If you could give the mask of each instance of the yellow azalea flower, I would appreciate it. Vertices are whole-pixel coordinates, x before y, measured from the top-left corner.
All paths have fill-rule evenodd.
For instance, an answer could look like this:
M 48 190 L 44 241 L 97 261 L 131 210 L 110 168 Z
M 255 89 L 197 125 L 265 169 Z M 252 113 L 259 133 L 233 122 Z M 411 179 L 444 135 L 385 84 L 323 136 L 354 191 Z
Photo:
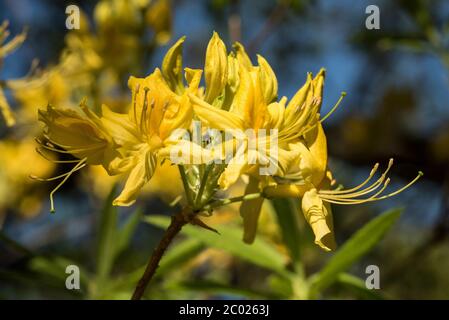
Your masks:
M 277 83 L 274 73 L 265 60 L 259 56 L 259 66 L 253 66 L 242 45 L 236 44 L 236 58 L 238 62 L 238 88 L 229 111 L 218 109 L 195 96 L 191 96 L 196 115 L 205 123 L 220 130 L 278 129 L 278 167 L 273 182 L 270 177 L 264 179 L 254 170 L 261 164 L 249 165 L 251 157 L 261 157 L 253 154 L 262 151 L 248 149 L 248 140 L 255 137 L 246 137 L 238 148 L 242 149 L 229 163 L 220 178 L 220 186 L 225 189 L 235 182 L 243 174 L 250 174 L 250 179 L 244 194 L 252 194 L 263 188 L 266 196 L 284 196 L 288 194 L 301 197 L 301 210 L 315 235 L 315 242 L 325 250 L 335 249 L 332 215 L 330 203 L 356 204 L 359 200 L 345 200 L 361 194 L 344 193 L 342 201 L 338 192 L 328 191 L 332 182 L 331 175 L 327 168 L 327 144 L 325 135 L 321 124 L 338 106 L 343 96 L 326 116 L 320 119 L 320 111 L 326 70 L 322 69 L 314 78 L 309 72 L 306 82 L 288 103 L 285 97 L 278 102 L 273 102 L 277 96 Z M 256 198 L 242 202 L 240 209 L 244 222 L 244 241 L 250 243 L 254 240 L 263 199 Z M 374 185 L 375 188 L 382 184 L 383 180 Z M 388 183 L 388 178 L 381 191 L 383 191 Z M 370 201 L 377 198 L 373 196 Z
M 302 141 L 297 143 L 294 148 L 300 148 L 301 159 L 296 162 L 297 166 L 294 170 L 296 169 L 303 178 L 303 183 L 290 184 L 286 183 L 268 187 L 264 189 L 264 194 L 268 197 L 299 197 L 301 200 L 301 209 L 307 221 L 310 225 L 315 235 L 315 243 L 328 252 L 336 248 L 334 236 L 332 215 L 330 203 L 350 205 L 380 200 L 391 197 L 403 191 L 419 179 L 422 175 L 421 171 L 417 177 L 405 186 L 391 193 L 384 195 L 381 194 L 386 188 L 391 180 L 386 176 L 394 161 L 391 159 L 386 170 L 379 179 L 367 187 L 363 188 L 373 177 L 379 165 L 375 165 L 368 178 L 361 184 L 357 187 L 345 190 L 335 189 L 329 189 L 333 183 L 332 176 L 327 168 L 327 147 L 325 134 L 319 121 L 317 126 L 306 135 Z
M 283 125 L 279 135 L 281 139 L 289 142 L 288 148 L 292 154 L 290 162 L 279 176 L 278 185 L 265 188 L 264 192 L 268 197 L 277 196 L 292 196 L 301 198 L 301 210 L 315 235 L 315 243 L 325 250 L 329 251 L 335 248 L 332 213 L 330 203 L 349 204 L 354 204 L 383 199 L 394 195 L 400 192 L 416 181 L 421 173 L 411 183 L 397 191 L 384 196 L 378 197 L 390 182 L 386 175 L 393 162 L 391 161 L 386 171 L 377 182 L 365 189 L 361 189 L 364 185 L 348 190 L 329 190 L 334 181 L 328 168 L 327 141 L 321 124 L 338 105 L 341 99 L 324 119 L 319 119 L 325 73 L 323 68 L 314 79 L 309 73 L 306 84 L 299 90 L 288 104 L 285 113 Z M 364 199 L 357 198 L 378 190 L 376 189 L 381 188 L 378 192 Z M 370 178 L 375 174 L 373 169 Z
M 233 158 L 223 173 L 219 180 L 221 188 L 226 189 L 238 179 L 243 173 L 254 173 L 259 164 L 252 165 L 248 163 L 255 163 L 254 159 L 259 159 L 265 162 L 275 161 L 281 175 L 290 161 L 292 155 L 288 153 L 289 145 L 297 140 L 308 131 L 312 129 L 317 118 L 322 99 L 322 91 L 325 73 L 323 68 L 314 79 L 309 73 L 307 82 L 286 106 L 286 98 L 282 98 L 279 102 L 274 101 L 277 97 L 277 82 L 274 72 L 263 57 L 258 56 L 259 66 L 253 66 L 242 45 L 237 43 L 234 47 L 236 48 L 236 58 L 238 62 L 238 87 L 229 111 L 218 109 L 196 96 L 190 96 L 194 106 L 195 114 L 208 126 L 221 130 L 231 130 L 243 132 L 252 128 L 256 133 L 258 129 L 265 129 L 268 136 L 265 141 L 257 141 L 257 137 L 244 136 L 236 154 L 241 155 Z M 275 137 L 279 148 L 277 154 L 270 157 L 270 133 L 273 129 L 278 131 L 278 135 Z M 247 148 L 252 144 L 256 149 Z M 256 141 L 247 141 L 252 139 Z
M 114 205 L 128 206 L 134 203 L 141 188 L 151 179 L 158 163 L 170 157 L 172 148 L 178 147 L 190 156 L 197 151 L 201 151 L 201 147 L 197 145 L 193 147 L 191 141 L 181 140 L 176 130 L 190 128 L 193 112 L 188 95 L 198 91 L 202 71 L 186 68 L 185 72 L 187 87 L 179 90 L 180 94 L 173 91 L 169 85 L 171 79 L 167 77 L 158 69 L 145 78 L 130 77 L 128 85 L 132 93 L 132 102 L 128 112 L 124 114 L 111 111 L 106 105 L 102 105 L 101 116 L 98 116 L 83 104 L 81 104 L 82 113 L 68 109 L 55 109 L 50 106 L 44 111 L 39 111 L 39 117 L 45 124 L 44 136 L 49 141 L 42 143 L 42 148 L 62 153 L 69 153 L 80 159 L 71 171 L 60 176 L 49 179 L 53 180 L 63 177 L 62 183 L 74 172 L 82 168 L 87 164 L 102 165 L 110 175 L 127 174 L 128 178 L 121 193 L 114 201 Z M 168 60 L 178 46 L 179 42 L 170 51 L 164 62 Z M 59 188 L 61 183 L 50 194 L 53 211 L 53 193 Z M 177 68 L 175 74 L 181 71 Z
M 32 178 L 43 181 L 62 180 L 53 190 L 50 194 L 51 206 L 51 212 L 54 212 L 53 195 L 72 174 L 86 166 L 86 164 L 97 165 L 102 165 L 105 169 L 110 171 L 113 163 L 118 156 L 112 137 L 106 129 L 100 118 L 87 107 L 85 103 L 81 103 L 80 110 L 66 109 L 56 109 L 48 105 L 46 110 L 38 110 L 39 120 L 43 122 L 45 126 L 43 132 L 44 137 L 46 141 L 37 140 L 42 147 L 38 151 L 42 156 L 46 157 L 42 149 L 53 151 L 58 153 L 71 154 L 80 160 L 49 160 L 55 163 L 76 163 L 74 167 L 68 172 L 52 178 L 44 179 L 32 175 Z
M 269 184 L 272 179 L 267 176 L 261 177 L 257 171 L 262 163 L 275 163 L 277 175 L 284 176 L 291 162 L 300 157 L 299 150 L 292 152 L 288 146 L 312 128 L 311 122 L 316 120 L 321 103 L 322 88 L 324 81 L 324 69 L 313 80 L 310 73 L 308 80 L 301 90 L 297 93 L 289 104 L 285 107 L 286 97 L 276 103 L 278 85 L 274 72 L 264 57 L 258 56 L 258 66 L 253 66 L 242 45 L 238 43 L 234 46 L 236 51 L 235 58 L 238 62 L 237 66 L 238 78 L 238 86 L 229 111 L 217 109 L 195 96 L 191 96 L 196 115 L 205 123 L 214 128 L 222 130 L 238 130 L 242 131 L 264 129 L 270 134 L 270 129 L 278 130 L 278 134 L 274 137 L 244 136 L 241 143 L 236 149 L 236 155 L 229 163 L 219 179 L 220 188 L 226 189 L 235 182 L 243 174 L 251 174 L 250 181 L 247 187 L 246 194 L 254 192 Z M 253 199 L 242 203 L 241 214 L 244 220 L 244 240 L 249 243 L 253 242 L 256 232 L 258 218 L 263 199 Z M 275 154 L 270 154 L 273 137 L 277 140 L 277 149 Z M 230 63 L 234 56 L 230 55 Z M 234 71 L 231 75 L 236 75 Z
M 256 165 L 250 165 L 258 161 L 255 159 L 263 159 L 265 163 L 269 161 L 269 153 L 271 138 L 269 129 L 276 129 L 277 122 L 273 123 L 272 112 L 282 107 L 281 103 L 271 102 L 275 93 L 271 93 L 264 96 L 263 92 L 270 92 L 264 89 L 268 87 L 273 88 L 272 83 L 277 81 L 274 79 L 266 80 L 266 74 L 274 74 L 271 72 L 267 73 L 265 70 L 268 65 L 263 58 L 259 55 L 259 67 L 253 67 L 249 70 L 239 63 L 238 70 L 239 80 L 239 84 L 231 106 L 229 111 L 216 108 L 198 97 L 189 95 L 194 105 L 194 110 L 199 119 L 208 126 L 220 130 L 234 131 L 238 137 L 242 138 L 240 142 L 236 147 L 236 156 L 231 159 L 222 175 L 219 181 L 221 188 L 226 189 L 238 179 L 241 175 L 255 170 Z M 244 135 L 247 129 L 253 129 L 257 136 L 259 129 L 267 129 L 267 134 L 265 137 L 251 136 Z M 265 73 L 265 77 L 260 75 Z M 238 60 L 239 54 L 236 55 Z
M 102 164 L 108 169 L 108 164 L 116 155 L 112 138 L 99 117 L 95 114 L 83 103 L 79 106 L 82 112 L 70 109 L 56 109 L 49 105 L 46 110 L 39 110 L 39 120 L 45 124 L 44 135 L 48 140 L 47 144 L 43 143 L 41 147 L 51 150 L 55 150 L 59 152 L 69 153 L 78 158 L 84 160 L 87 164 L 98 165 Z M 65 148 L 61 151 L 55 147 Z
M 172 133 L 177 129 L 189 127 L 193 116 L 193 112 L 188 99 L 186 95 L 180 96 L 174 93 L 168 86 L 160 70 L 156 69 L 154 73 L 145 78 L 130 77 L 129 83 L 133 96 L 132 106 L 127 116 L 110 111 L 104 106 L 102 120 L 118 144 L 123 155 L 123 159 L 116 169 L 117 174 L 130 170 L 129 176 L 122 192 L 114 201 L 114 205 L 129 206 L 134 202 L 140 189 L 150 180 L 158 163 L 169 155 L 166 148 L 177 143 L 172 137 Z

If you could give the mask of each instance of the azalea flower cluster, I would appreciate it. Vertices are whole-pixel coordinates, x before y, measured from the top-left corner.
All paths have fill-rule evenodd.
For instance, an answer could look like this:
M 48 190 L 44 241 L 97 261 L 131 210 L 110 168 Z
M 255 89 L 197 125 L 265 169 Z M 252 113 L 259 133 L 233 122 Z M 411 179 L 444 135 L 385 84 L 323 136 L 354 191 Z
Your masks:
M 328 116 L 320 117 L 326 70 L 321 70 L 314 76 L 309 72 L 305 83 L 289 101 L 286 97 L 278 98 L 278 83 L 274 72 L 266 60 L 259 55 L 254 66 L 240 42 L 235 44 L 231 53 L 215 32 L 207 46 L 204 69 L 183 68 L 182 51 L 184 37 L 177 41 L 168 51 L 162 62 L 162 66 L 145 78 L 130 77 L 128 83 L 132 96 L 132 100 L 126 113 L 116 113 L 104 104 L 96 115 L 84 100 L 77 110 L 49 106 L 44 110 L 39 110 L 39 119 L 45 124 L 40 150 L 43 155 L 46 150 L 73 155 L 76 159 L 59 161 L 75 163 L 73 169 L 62 175 L 52 178 L 62 180 L 51 193 L 52 210 L 54 192 L 75 172 L 87 165 L 100 165 L 111 175 L 127 175 L 123 190 L 114 201 L 114 205 L 129 206 L 135 202 L 142 187 L 150 180 L 158 166 L 165 161 L 173 162 L 173 156 L 184 152 L 184 160 L 200 155 L 200 163 L 189 162 L 177 163 L 185 190 L 186 208 L 199 215 L 236 199 L 217 199 L 217 191 L 227 189 L 243 177 L 247 183 L 245 193 L 236 200 L 242 201 L 240 209 L 244 224 L 244 241 L 250 243 L 254 240 L 262 204 L 265 198 L 292 197 L 300 199 L 300 209 L 315 234 L 315 243 L 327 251 L 335 249 L 331 204 L 356 204 L 379 200 L 396 195 L 414 183 L 422 174 L 401 189 L 383 194 L 390 181 L 387 174 L 392 164 L 392 160 L 378 179 L 371 183 L 378 168 L 377 163 L 364 183 L 350 189 L 333 188 L 335 181 L 328 167 L 327 143 L 322 123 Z M 192 124 L 199 120 L 205 129 L 199 133 L 200 139 L 187 138 L 181 133 L 194 130 Z M 261 169 L 268 166 L 275 168 L 268 174 Z M 232 157 L 220 151 L 232 149 Z M 235 133 L 223 139 L 224 131 Z M 258 134 L 262 130 L 271 134 Z M 341 97 L 331 112 L 339 105 Z

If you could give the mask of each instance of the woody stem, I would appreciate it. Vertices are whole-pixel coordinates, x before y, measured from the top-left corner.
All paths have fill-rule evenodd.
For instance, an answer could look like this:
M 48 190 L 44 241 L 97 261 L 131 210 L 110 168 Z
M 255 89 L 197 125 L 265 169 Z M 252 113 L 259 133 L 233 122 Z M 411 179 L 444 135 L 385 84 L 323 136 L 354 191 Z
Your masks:
M 190 222 L 193 217 L 194 216 L 186 214 L 184 210 L 178 213 L 172 217 L 171 222 L 157 246 L 154 250 L 149 260 L 143 275 L 142 276 L 137 285 L 131 299 L 134 300 L 140 300 L 142 297 L 149 283 L 153 277 L 165 252 L 175 237 L 181 230 L 183 226 Z

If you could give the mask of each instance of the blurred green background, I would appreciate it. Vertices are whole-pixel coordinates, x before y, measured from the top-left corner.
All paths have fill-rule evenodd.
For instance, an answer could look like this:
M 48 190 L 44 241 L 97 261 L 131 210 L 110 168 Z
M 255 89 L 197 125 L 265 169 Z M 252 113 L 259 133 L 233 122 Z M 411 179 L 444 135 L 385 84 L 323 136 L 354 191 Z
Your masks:
M 19 34 L 26 26 L 28 38 L 21 47 L 3 61 L 0 80 L 21 78 L 29 72 L 36 58 L 44 71 L 56 68 L 67 52 L 77 52 L 65 26 L 67 4 L 77 4 L 82 9 L 95 37 L 76 34 L 84 47 L 88 40 L 102 63 L 85 71 L 94 78 L 76 78 L 86 87 L 61 89 L 60 83 L 73 81 L 74 74 L 64 75 L 47 88 L 48 100 L 54 99 L 61 90 L 74 90 L 60 103 L 73 103 L 86 94 L 93 101 L 111 101 L 119 110 L 129 96 L 125 84 L 130 75 L 145 76 L 158 66 L 170 44 L 186 34 L 185 65 L 202 68 L 206 46 L 213 30 L 217 31 L 229 48 L 234 40 L 242 41 L 253 59 L 258 52 L 269 61 L 279 80 L 279 95 L 291 97 L 302 84 L 308 71 L 317 72 L 321 66 L 327 69 L 323 108 L 324 114 L 333 106 L 342 90 L 348 93 L 341 107 L 324 125 L 328 140 L 331 168 L 338 181 L 346 186 L 359 184 L 376 161 L 386 165 L 390 156 L 396 160 L 392 173 L 392 186 L 402 186 L 421 169 L 425 175 L 419 182 L 402 194 L 385 201 L 355 206 L 333 206 L 337 243 L 342 244 L 371 219 L 388 209 L 403 207 L 401 218 L 378 245 L 317 296 L 323 298 L 445 299 L 449 298 L 449 84 L 449 1 L 400 0 L 390 1 L 270 0 L 152 1 L 140 7 L 136 14 L 142 21 L 135 22 L 126 15 L 98 13 L 97 1 L 1 0 L 0 21 L 9 20 L 11 35 Z M 133 208 L 114 209 L 105 204 L 115 182 L 100 173 L 84 172 L 71 178 L 56 196 L 57 214 L 50 215 L 47 195 L 54 185 L 33 182 L 25 177 L 36 171 L 31 137 L 37 134 L 37 110 L 48 103 L 35 99 L 28 86 L 18 86 L 6 94 L 19 118 L 17 128 L 0 127 L 0 298 L 34 299 L 128 298 L 149 255 L 163 232 L 154 225 L 165 225 L 163 217 L 155 217 L 150 224 L 141 222 L 141 215 L 169 215 L 177 209 L 167 205 L 177 195 L 176 174 L 163 172 Z M 264 211 L 258 246 L 238 252 L 228 244 L 240 237 L 238 211 L 233 207 L 219 212 L 208 221 L 222 233 L 222 244 L 191 231 L 180 237 L 170 250 L 156 280 L 146 294 L 147 298 L 173 299 L 184 298 L 301 298 L 301 284 L 287 283 L 276 271 L 277 266 L 293 264 L 288 241 L 295 241 L 300 261 L 306 275 L 320 271 L 332 255 L 314 246 L 309 227 L 297 219 L 299 233 L 287 240 L 277 221 L 277 213 L 290 211 L 286 203 L 267 205 Z M 365 269 L 369 265 L 379 265 L 381 290 L 365 291 L 358 280 L 366 278 Z M 82 268 L 81 291 L 65 289 L 65 268 L 70 263 Z M 365 29 L 366 7 L 372 3 L 380 7 L 380 30 Z M 45 173 L 62 173 L 68 169 L 61 167 L 41 169 Z M 356 282 L 349 274 L 359 277 Z

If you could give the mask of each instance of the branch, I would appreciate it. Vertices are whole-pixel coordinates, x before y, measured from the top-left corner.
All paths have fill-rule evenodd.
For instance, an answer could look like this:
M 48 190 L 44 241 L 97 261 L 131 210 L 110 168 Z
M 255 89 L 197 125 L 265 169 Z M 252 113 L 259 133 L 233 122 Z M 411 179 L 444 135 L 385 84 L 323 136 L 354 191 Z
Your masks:
M 140 300 L 144 293 L 146 288 L 153 277 L 159 265 L 160 260 L 171 243 L 176 236 L 181 230 L 183 226 L 189 223 L 191 219 L 193 219 L 193 214 L 186 213 L 184 209 L 177 214 L 173 216 L 170 224 L 166 230 L 162 238 L 153 252 L 148 262 L 147 266 L 143 275 L 139 281 L 132 296 L 131 300 Z

